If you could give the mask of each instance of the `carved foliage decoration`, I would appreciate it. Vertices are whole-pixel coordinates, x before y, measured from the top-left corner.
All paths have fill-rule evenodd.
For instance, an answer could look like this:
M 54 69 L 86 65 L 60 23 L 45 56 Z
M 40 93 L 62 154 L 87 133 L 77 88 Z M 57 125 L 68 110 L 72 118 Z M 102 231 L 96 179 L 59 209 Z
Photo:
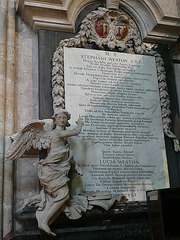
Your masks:
M 80 30 L 74 38 L 67 39 L 60 41 L 59 45 L 53 56 L 52 84 L 53 88 L 52 94 L 53 96 L 53 107 L 55 112 L 60 108 L 65 108 L 64 93 L 64 68 L 63 70 L 64 63 L 63 61 L 64 47 L 69 47 L 84 48 L 87 44 L 91 43 L 96 45 L 100 49 L 105 49 L 117 51 L 127 53 L 131 53 L 143 55 L 147 55 L 154 56 L 156 61 L 157 74 L 159 89 L 162 118 L 164 132 L 168 137 L 173 138 L 174 141 L 175 151 L 180 151 L 180 148 L 176 136 L 170 131 L 171 125 L 171 121 L 170 117 L 171 113 L 170 108 L 170 102 L 168 93 L 167 88 L 165 67 L 164 66 L 164 62 L 160 54 L 155 51 L 155 45 L 151 44 L 146 44 L 142 42 L 140 34 L 138 29 L 134 21 L 122 10 L 116 11 L 109 10 L 105 8 L 98 8 L 98 11 L 93 11 L 83 20 L 81 25 Z

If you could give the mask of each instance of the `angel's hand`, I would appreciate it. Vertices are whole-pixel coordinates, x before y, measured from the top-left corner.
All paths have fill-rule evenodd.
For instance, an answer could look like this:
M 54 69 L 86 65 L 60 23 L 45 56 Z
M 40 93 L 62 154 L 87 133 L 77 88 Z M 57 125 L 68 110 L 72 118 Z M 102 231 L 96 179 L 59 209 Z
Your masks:
M 75 167 L 75 171 L 76 169 L 77 175 L 78 177 L 83 176 L 83 174 L 81 168 L 80 169 L 79 165 L 76 164 Z
M 83 126 L 84 124 L 84 123 L 81 117 L 76 121 L 77 124 Z

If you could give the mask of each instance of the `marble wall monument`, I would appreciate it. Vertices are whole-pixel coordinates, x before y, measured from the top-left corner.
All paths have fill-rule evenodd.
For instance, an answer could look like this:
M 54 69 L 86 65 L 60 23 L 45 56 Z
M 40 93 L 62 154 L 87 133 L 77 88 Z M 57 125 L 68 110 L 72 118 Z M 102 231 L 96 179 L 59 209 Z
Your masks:
M 39 160 L 38 156 L 32 152 L 24 158 L 24 156 L 14 164 L 13 162 L 5 161 L 5 157 L 9 144 L 9 136 L 16 132 L 31 119 L 38 119 L 40 103 L 38 103 L 38 60 L 42 61 L 39 54 L 43 52 L 41 47 L 38 48 L 42 35 L 45 34 L 46 43 L 51 41 L 49 37 L 50 30 L 55 36 L 57 32 L 63 36 L 67 37 L 66 33 L 70 33 L 72 37 L 77 30 L 76 27 L 84 16 L 99 5 L 105 2 L 100 0 L 95 1 L 89 0 L 42 0 L 36 1 L 20 0 L 1 0 L 0 7 L 0 29 L 1 33 L 0 48 L 0 79 L 1 85 L 0 92 L 1 100 L 0 109 L 1 113 L 0 130 L 0 147 L 1 145 L 0 157 L 0 239 L 17 238 L 17 231 L 22 238 L 37 238 L 31 234 L 33 233 L 29 227 L 34 229 L 33 222 L 29 224 L 28 231 L 26 231 L 27 223 L 23 216 L 20 222 L 17 216 L 25 198 L 27 197 L 29 192 L 39 193 L 39 185 L 36 170 L 36 164 Z M 141 38 L 146 42 L 160 43 L 160 46 L 167 50 L 166 55 L 168 59 L 168 51 L 172 51 L 172 55 L 166 63 L 168 66 L 168 80 L 169 91 L 171 95 L 171 104 L 173 111 L 171 119 L 173 119 L 178 111 L 180 105 L 179 84 L 180 63 L 179 44 L 180 15 L 178 0 L 143 0 L 139 1 L 133 0 L 124 0 L 119 2 L 120 8 L 125 10 L 133 18 L 141 33 L 141 37 L 137 34 L 132 35 L 132 27 L 130 33 L 134 46 L 129 42 L 129 48 L 125 43 L 126 49 L 121 51 L 127 52 L 127 48 L 138 54 L 149 54 L 155 56 L 161 107 L 164 133 L 169 135 L 168 127 L 170 122 L 168 108 L 166 108 L 169 104 L 164 85 L 166 84 L 162 58 L 150 50 L 151 47 L 142 49 Z M 58 66 L 59 63 L 63 67 L 63 51 L 59 54 L 60 48 L 66 45 L 78 48 L 90 41 L 96 41 L 96 45 L 100 48 L 105 46 L 106 50 L 113 49 L 115 34 L 110 42 L 107 38 L 102 38 L 102 33 L 97 30 L 98 34 L 91 34 L 93 27 L 92 17 L 97 15 L 97 11 L 89 15 L 89 19 L 85 19 L 86 23 L 82 26 L 80 31 L 81 37 L 76 36 L 76 40 L 69 40 L 61 42 L 61 47 L 58 48 L 59 60 L 54 60 L 58 73 L 54 69 L 53 78 L 53 84 L 54 108 L 63 107 L 64 100 L 63 74 L 64 69 Z M 175 186 L 179 185 L 179 174 L 178 170 L 179 162 L 179 154 L 173 152 L 172 146 L 168 147 L 167 153 L 171 156 L 168 160 L 171 186 Z M 104 30 L 103 35 L 109 36 L 111 28 L 107 27 L 107 32 L 105 19 L 97 19 L 97 27 L 103 20 Z M 51 44 L 44 49 L 47 57 L 46 61 L 50 63 L 51 54 L 48 55 Z M 114 0 L 110 0 L 105 7 L 114 9 Z M 118 46 L 125 41 L 117 41 Z M 54 80 L 59 83 L 62 88 L 58 87 Z M 50 81 L 51 78 L 46 76 L 46 80 Z M 100 9 L 98 14 L 104 14 Z M 119 30 L 117 29 L 116 36 L 118 37 Z M 57 47 L 57 42 L 52 46 Z M 170 146 L 171 140 L 167 139 Z M 114 231 L 108 231 L 110 235 Z M 168 49 L 164 44 L 168 44 Z M 175 79 L 173 74 L 174 67 Z M 41 88 L 39 92 L 43 92 Z
M 55 113 L 60 108 L 66 107 L 72 114 L 76 118 L 80 116 L 84 119 L 85 125 L 78 142 L 74 143 L 72 138 L 72 146 L 76 160 L 83 170 L 84 174 L 81 180 L 75 178 L 73 183 L 75 194 L 89 191 L 109 191 L 113 194 L 122 193 L 127 196 L 130 201 L 145 200 L 145 194 L 146 190 L 169 187 L 169 181 L 163 132 L 174 141 L 175 151 L 179 150 L 176 137 L 171 131 L 170 108 L 170 102 L 168 97 L 165 68 L 160 54 L 156 52 L 154 45 L 144 44 L 141 40 L 140 34 L 134 22 L 125 12 L 100 8 L 96 11 L 92 11 L 83 21 L 79 32 L 75 37 L 61 41 L 53 57 L 53 105 Z M 99 50 L 87 49 L 89 44 L 95 44 Z

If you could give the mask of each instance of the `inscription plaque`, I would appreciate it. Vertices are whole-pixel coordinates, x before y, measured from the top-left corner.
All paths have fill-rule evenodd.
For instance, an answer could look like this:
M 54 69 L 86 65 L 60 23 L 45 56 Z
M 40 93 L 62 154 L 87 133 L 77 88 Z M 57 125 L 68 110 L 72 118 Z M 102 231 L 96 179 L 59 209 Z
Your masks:
M 65 104 L 68 111 L 72 113 L 71 125 L 80 115 L 85 123 L 83 130 L 76 142 L 71 139 L 72 149 L 73 147 L 75 161 L 80 165 L 84 174 L 81 179 L 75 178 L 72 183 L 76 193 L 94 191 L 108 191 L 113 194 L 124 193 L 130 201 L 140 201 L 146 199 L 145 191 L 160 188 L 164 188 L 169 186 L 166 154 L 163 133 L 160 103 L 155 58 L 151 56 L 104 51 L 92 50 L 77 48 L 64 48 L 64 70 L 65 92 Z

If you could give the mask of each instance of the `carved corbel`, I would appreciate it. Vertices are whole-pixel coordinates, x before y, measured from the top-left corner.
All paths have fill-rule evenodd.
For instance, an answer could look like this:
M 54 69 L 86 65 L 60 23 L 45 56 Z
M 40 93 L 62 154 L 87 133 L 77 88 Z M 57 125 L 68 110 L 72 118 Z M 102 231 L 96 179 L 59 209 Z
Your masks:
M 107 9 L 118 10 L 119 8 L 119 6 L 120 0 L 106 0 L 106 7 Z

